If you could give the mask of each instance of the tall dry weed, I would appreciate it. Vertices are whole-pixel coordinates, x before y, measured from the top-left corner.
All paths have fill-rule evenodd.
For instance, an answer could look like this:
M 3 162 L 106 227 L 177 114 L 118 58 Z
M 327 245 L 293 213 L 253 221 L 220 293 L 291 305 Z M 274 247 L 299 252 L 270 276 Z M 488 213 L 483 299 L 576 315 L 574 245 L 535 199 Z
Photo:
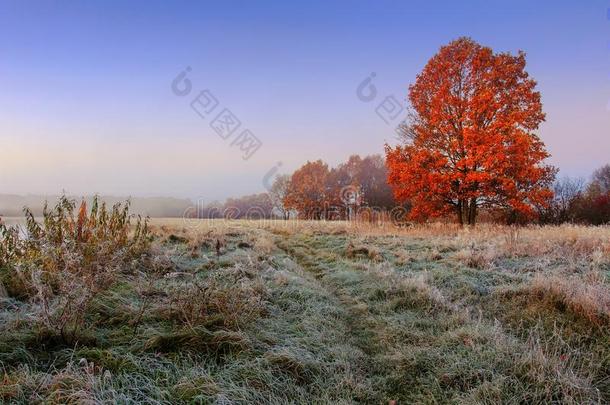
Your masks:
M 18 236 L 20 230 L 0 225 L 0 277 L 10 296 L 35 303 L 39 312 L 41 321 L 45 327 L 58 334 L 65 343 L 73 343 L 84 324 L 87 310 L 93 298 L 110 287 L 119 273 L 130 268 L 131 261 L 139 259 L 148 247 L 148 236 L 147 221 L 138 218 L 133 231 L 130 224 L 129 203 L 114 205 L 110 210 L 95 197 L 90 211 L 83 200 L 77 211 L 75 201 L 62 197 L 54 208 L 50 209 L 45 205 L 41 222 L 37 221 L 30 210 L 25 208 L 26 225 L 22 237 Z

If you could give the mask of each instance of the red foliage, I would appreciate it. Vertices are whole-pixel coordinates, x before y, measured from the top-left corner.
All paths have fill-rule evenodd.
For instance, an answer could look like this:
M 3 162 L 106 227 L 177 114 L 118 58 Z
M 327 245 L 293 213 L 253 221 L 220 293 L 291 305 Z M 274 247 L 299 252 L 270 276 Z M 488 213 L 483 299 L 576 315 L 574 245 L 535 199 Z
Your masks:
M 392 185 L 395 197 L 400 201 L 410 201 L 413 207 L 410 215 L 414 220 L 455 213 L 460 223 L 475 224 L 478 207 L 500 207 L 521 215 L 533 215 L 535 206 L 544 205 L 552 195 L 549 185 L 556 171 L 542 162 L 549 156 L 542 142 L 534 133 L 545 117 L 536 84 L 525 71 L 525 55 L 521 52 L 516 56 L 505 53 L 496 54 L 468 38 L 460 38 L 443 47 L 427 64 L 408 91 L 413 111 L 412 119 L 404 134 L 405 145 L 393 147 L 386 145 L 388 182 Z
M 285 206 L 291 209 L 296 209 L 302 217 L 314 219 L 320 219 L 325 211 L 325 207 L 329 205 L 330 196 L 327 187 L 329 172 L 328 165 L 320 160 L 313 162 L 309 162 L 293 173 L 284 202 Z

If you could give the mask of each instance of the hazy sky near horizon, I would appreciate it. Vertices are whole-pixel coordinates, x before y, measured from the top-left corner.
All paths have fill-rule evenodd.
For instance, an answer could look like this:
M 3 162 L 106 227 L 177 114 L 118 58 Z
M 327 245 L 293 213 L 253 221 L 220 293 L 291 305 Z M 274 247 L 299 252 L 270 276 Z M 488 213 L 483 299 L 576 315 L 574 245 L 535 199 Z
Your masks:
M 277 162 L 283 162 L 278 172 L 290 172 L 308 160 L 322 159 L 333 165 L 353 154 L 381 153 L 385 142 L 395 143 L 394 120 L 387 125 L 376 113 L 376 107 L 388 95 L 404 102 L 408 86 L 439 47 L 460 36 L 469 36 L 496 51 L 527 52 L 528 72 L 537 80 L 547 118 L 539 132 L 561 174 L 587 177 L 594 169 L 610 161 L 610 0 L 581 1 L 451 2 L 407 1 L 209 2 L 172 2 L 0 1 L 0 193 L 38 193 L 105 194 L 147 196 L 152 195 L 215 199 L 263 191 L 263 178 Z M 225 141 L 211 129 L 210 122 L 221 109 L 229 108 L 242 123 L 233 137 Z M 190 102 L 206 88 L 220 101 L 212 115 L 203 119 L 190 108 Z M 261 147 L 248 161 L 231 141 L 246 128 L 262 141 Z M 183 98 L 172 93 L 171 82 L 189 65 L 192 92 Z M 372 102 L 361 101 L 356 95 L 357 86 L 374 71 L 377 96 Z

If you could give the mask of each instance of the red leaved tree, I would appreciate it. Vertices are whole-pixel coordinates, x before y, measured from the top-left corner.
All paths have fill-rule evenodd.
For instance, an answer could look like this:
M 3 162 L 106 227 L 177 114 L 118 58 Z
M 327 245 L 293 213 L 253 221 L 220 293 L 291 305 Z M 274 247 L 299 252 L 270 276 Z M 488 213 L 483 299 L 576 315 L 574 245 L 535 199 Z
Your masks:
M 326 217 L 330 197 L 328 187 L 328 180 L 329 172 L 328 165 L 320 160 L 312 162 L 308 162 L 292 174 L 284 200 L 284 206 L 288 209 L 296 209 L 300 218 L 315 219 L 321 219 Z
M 411 219 L 422 219 L 454 213 L 460 224 L 475 224 L 478 207 L 502 208 L 513 217 L 534 215 L 536 206 L 544 206 L 553 194 L 549 187 L 557 170 L 543 162 L 549 156 L 542 142 L 534 132 L 545 119 L 539 93 L 535 89 L 536 83 L 525 70 L 525 55 L 521 52 L 516 56 L 506 53 L 496 53 L 468 38 L 460 38 L 443 47 L 427 64 L 408 91 L 412 110 L 411 117 L 403 132 L 404 145 L 393 147 L 386 145 L 388 179 L 398 200 L 412 203 Z

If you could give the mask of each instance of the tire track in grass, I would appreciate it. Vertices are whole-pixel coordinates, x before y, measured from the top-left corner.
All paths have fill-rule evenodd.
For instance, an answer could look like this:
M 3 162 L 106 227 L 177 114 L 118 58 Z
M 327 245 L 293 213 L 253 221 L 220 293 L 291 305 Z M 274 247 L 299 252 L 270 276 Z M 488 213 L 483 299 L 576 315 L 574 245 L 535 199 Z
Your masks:
M 329 293 L 336 298 L 337 304 L 344 308 L 348 316 L 344 320 L 353 336 L 358 337 L 369 335 L 366 330 L 365 325 L 371 321 L 367 309 L 362 306 L 356 299 L 344 291 L 333 286 L 328 285 L 325 281 L 328 275 L 328 270 L 311 259 L 315 257 L 315 251 L 308 246 L 305 247 L 305 255 L 301 254 L 295 254 L 295 249 L 288 246 L 283 242 L 280 242 L 276 245 L 283 251 L 308 274 L 311 275 L 310 280 L 322 289 Z M 369 338 L 364 339 L 360 338 L 355 340 L 356 346 L 369 355 L 374 351 Z
M 311 236 L 299 235 L 290 237 L 282 248 L 315 277 L 323 288 L 335 295 L 347 312 L 344 322 L 348 325 L 353 341 L 368 357 L 367 377 L 377 393 L 380 401 L 397 400 L 401 402 L 476 402 L 483 398 L 497 402 L 514 401 L 516 397 L 525 402 L 598 402 L 598 394 L 586 375 L 580 375 L 579 370 L 570 370 L 553 351 L 543 347 L 531 346 L 532 342 L 519 339 L 494 322 L 472 318 L 473 306 L 462 307 L 447 299 L 440 290 L 434 288 L 427 281 L 377 272 L 360 261 L 347 260 L 340 252 L 348 241 L 332 235 L 319 234 Z M 298 249 L 290 248 L 290 243 L 298 245 Z
M 379 361 L 386 353 L 380 343 L 376 332 L 384 327 L 384 323 L 370 313 L 368 305 L 357 297 L 351 294 L 347 286 L 343 286 L 340 281 L 330 279 L 336 271 L 329 266 L 320 258 L 317 250 L 309 244 L 290 238 L 290 240 L 276 240 L 276 245 L 284 252 L 309 275 L 310 281 L 336 298 L 337 305 L 344 309 L 345 317 L 342 321 L 346 326 L 351 337 L 350 344 L 359 349 L 367 356 L 361 367 L 366 374 L 365 377 L 374 388 L 373 398 L 369 398 L 368 401 L 377 402 L 386 402 L 392 399 L 386 397 L 383 384 L 377 383 L 383 380 L 382 376 L 387 370 L 388 365 Z M 355 270 L 345 269 L 351 272 Z

